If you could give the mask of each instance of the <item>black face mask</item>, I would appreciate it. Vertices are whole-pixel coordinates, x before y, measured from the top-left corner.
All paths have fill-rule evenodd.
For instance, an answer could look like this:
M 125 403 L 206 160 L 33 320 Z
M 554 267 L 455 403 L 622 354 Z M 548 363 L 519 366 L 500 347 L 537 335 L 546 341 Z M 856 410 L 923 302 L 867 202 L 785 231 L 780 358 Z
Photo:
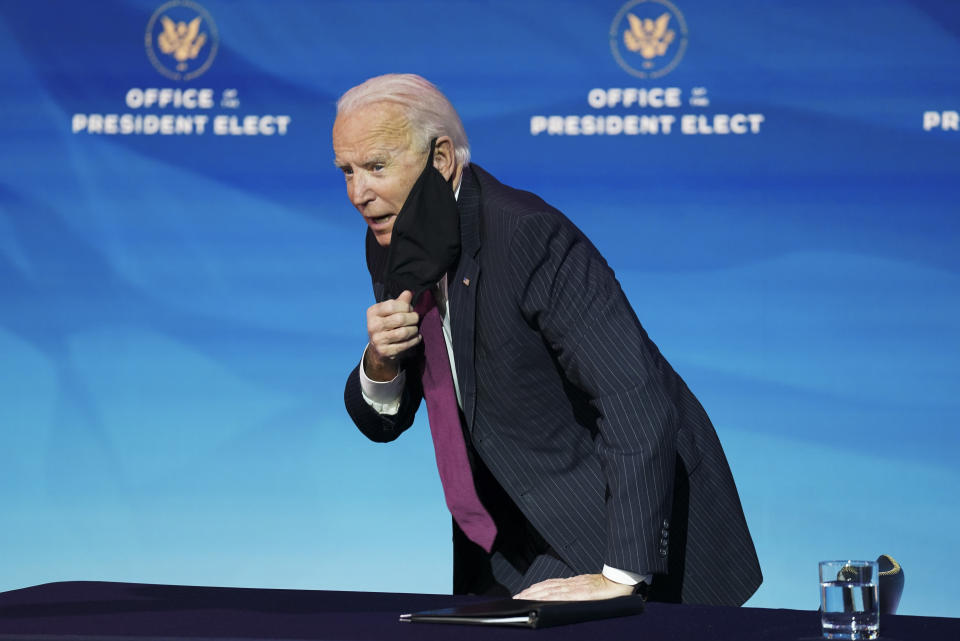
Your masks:
M 422 292 L 434 286 L 457 261 L 460 254 L 459 216 L 452 186 L 434 166 L 433 162 L 436 139 L 431 142 L 430 151 L 425 168 L 414 184 L 394 223 L 387 259 L 387 270 L 385 276 L 385 293 L 390 298 L 395 298 L 405 290 L 412 290 L 415 302 Z

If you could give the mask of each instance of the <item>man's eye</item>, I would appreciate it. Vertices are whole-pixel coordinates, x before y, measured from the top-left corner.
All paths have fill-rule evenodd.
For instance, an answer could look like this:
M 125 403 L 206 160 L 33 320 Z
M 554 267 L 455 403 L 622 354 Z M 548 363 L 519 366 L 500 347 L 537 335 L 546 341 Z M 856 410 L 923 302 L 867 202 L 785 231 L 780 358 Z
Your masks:
M 381 171 L 385 168 L 385 164 L 383 163 L 374 163 L 372 166 L 373 171 Z

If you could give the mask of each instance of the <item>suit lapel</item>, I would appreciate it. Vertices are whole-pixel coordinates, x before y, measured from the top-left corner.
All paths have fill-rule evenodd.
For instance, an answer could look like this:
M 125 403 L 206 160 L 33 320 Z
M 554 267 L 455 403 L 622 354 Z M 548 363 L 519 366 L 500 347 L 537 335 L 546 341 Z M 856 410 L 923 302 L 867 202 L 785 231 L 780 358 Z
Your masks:
M 461 232 L 461 255 L 453 278 L 448 281 L 453 349 L 464 414 L 468 429 L 472 431 L 473 427 L 476 401 L 474 352 L 475 348 L 476 314 L 476 304 L 480 267 L 477 257 L 480 247 L 480 189 L 472 171 L 469 166 L 464 170 L 458 202 Z

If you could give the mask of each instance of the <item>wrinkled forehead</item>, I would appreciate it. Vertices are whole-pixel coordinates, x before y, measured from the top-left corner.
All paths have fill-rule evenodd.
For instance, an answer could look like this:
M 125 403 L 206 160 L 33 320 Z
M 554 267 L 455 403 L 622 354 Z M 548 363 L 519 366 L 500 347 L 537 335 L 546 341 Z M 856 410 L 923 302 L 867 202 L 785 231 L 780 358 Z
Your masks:
M 338 156 L 342 153 L 354 153 L 373 148 L 382 150 L 399 152 L 408 149 L 411 145 L 413 138 L 410 124 L 401 105 L 389 102 L 376 102 L 352 110 L 337 116 L 332 133 L 334 151 Z

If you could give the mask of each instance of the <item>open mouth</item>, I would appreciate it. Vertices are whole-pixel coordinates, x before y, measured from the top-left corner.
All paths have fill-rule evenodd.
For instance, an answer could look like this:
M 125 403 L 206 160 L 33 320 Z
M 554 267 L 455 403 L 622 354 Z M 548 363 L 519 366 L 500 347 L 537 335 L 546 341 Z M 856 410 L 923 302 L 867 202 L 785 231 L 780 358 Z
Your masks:
M 368 217 L 368 221 L 372 224 L 378 226 L 383 225 L 390 221 L 396 214 L 386 214 L 386 215 L 375 217 Z

